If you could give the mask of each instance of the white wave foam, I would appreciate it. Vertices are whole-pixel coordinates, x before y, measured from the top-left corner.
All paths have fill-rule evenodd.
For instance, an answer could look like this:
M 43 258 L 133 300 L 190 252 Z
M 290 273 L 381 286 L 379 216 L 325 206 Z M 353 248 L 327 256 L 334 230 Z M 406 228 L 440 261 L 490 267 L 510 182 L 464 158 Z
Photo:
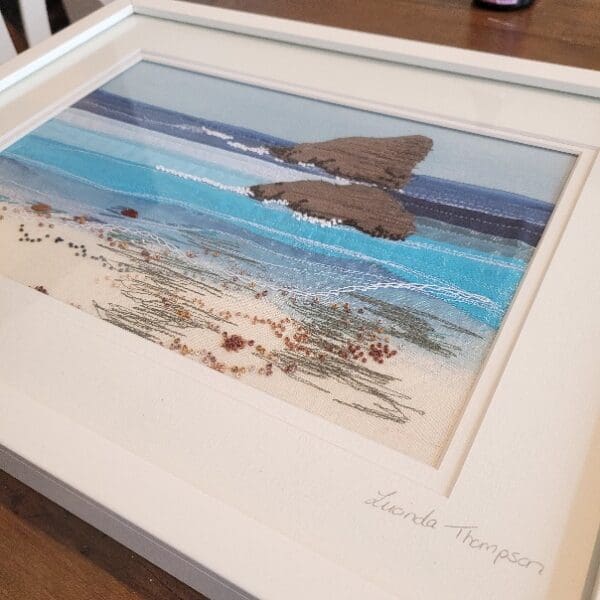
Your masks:
M 263 205 L 277 205 L 281 206 L 288 207 L 289 205 L 288 201 L 284 199 L 266 199 L 268 200 L 263 200 L 261 201 Z M 253 194 L 249 194 L 253 197 L 254 197 Z
M 467 292 L 453 287 L 430 284 L 424 284 L 394 281 L 384 281 L 371 283 L 346 286 L 327 290 L 310 291 L 302 290 L 294 290 L 295 294 L 301 296 L 310 296 L 327 297 L 361 291 L 363 292 L 384 289 L 404 289 L 412 291 L 431 293 L 436 296 L 457 301 L 463 303 L 488 309 L 495 313 L 497 312 L 497 305 L 491 300 L 484 296 Z
M 253 147 L 247 146 L 239 142 L 234 142 L 228 141 L 227 143 L 230 147 L 235 148 L 241 150 L 245 152 L 250 152 L 262 156 L 269 155 L 270 153 L 269 149 L 263 146 Z
M 209 178 L 197 176 L 160 165 L 156 165 L 154 170 L 161 172 L 186 180 L 192 180 L 221 190 L 234 192 L 241 195 L 250 196 L 250 190 L 248 187 L 227 185 L 220 182 L 209 179 Z
M 202 131 L 207 135 L 221 139 L 226 140 L 230 140 L 234 139 L 233 136 L 223 133 L 222 132 L 210 129 L 204 126 L 201 127 Z
M 327 219 L 311 216 L 301 213 L 294 211 L 293 216 L 296 220 L 305 221 L 315 225 L 328 228 L 334 227 L 342 224 L 342 220 L 333 218 L 331 219 Z
M 233 136 L 224 133 L 217 130 L 211 129 L 204 126 L 199 126 L 191 124 L 172 124 L 166 123 L 162 121 L 154 121 L 160 124 L 167 125 L 172 127 L 183 131 L 198 132 L 204 133 L 206 135 L 224 140 L 230 140 L 234 139 Z

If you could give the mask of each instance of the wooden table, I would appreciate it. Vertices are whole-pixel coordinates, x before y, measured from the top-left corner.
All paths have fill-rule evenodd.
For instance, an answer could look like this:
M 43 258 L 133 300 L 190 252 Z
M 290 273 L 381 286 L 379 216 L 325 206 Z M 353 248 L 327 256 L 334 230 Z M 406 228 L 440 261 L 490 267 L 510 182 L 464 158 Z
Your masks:
M 519 11 L 501 12 L 472 8 L 469 0 L 216 0 L 201 2 L 210 5 L 346 28 L 488 52 L 492 52 L 587 68 L 600 69 L 600 0 L 537 0 L 531 8 Z
M 502 13 L 471 9 L 469 0 L 372 0 L 365 2 L 341 0 L 216 0 L 206 4 L 407 38 L 600 70 L 600 0 L 538 0 L 531 9 L 514 13 Z M 88 600 L 101 598 L 105 600 L 203 600 L 201 596 L 154 566 L 4 473 L 0 472 L 0 600 Z

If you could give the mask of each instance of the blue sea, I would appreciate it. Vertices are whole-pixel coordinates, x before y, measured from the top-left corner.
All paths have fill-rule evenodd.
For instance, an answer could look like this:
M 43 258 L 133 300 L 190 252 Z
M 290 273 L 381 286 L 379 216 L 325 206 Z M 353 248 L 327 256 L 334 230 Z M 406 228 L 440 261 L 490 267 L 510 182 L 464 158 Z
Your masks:
M 190 117 L 99 91 L 14 144 L 0 155 L 0 184 L 23 199 L 48 202 L 56 210 L 85 215 L 113 225 L 123 225 L 185 251 L 197 246 L 199 237 L 235 250 L 235 257 L 246 259 L 247 268 L 267 287 L 287 290 L 301 296 L 335 300 L 353 292 L 426 310 L 452 322 L 472 327 L 497 329 L 513 297 L 552 210 L 553 205 L 509 192 L 418 175 L 396 197 L 417 216 L 415 233 L 402 242 L 375 238 L 352 228 L 301 218 L 282 204 L 257 202 L 247 192 L 253 184 L 314 178 L 345 184 L 312 165 L 286 166 L 268 152 L 268 145 L 292 145 L 295 140 L 284 140 L 232 125 Z M 120 215 L 122 207 L 135 208 L 140 216 L 134 221 Z

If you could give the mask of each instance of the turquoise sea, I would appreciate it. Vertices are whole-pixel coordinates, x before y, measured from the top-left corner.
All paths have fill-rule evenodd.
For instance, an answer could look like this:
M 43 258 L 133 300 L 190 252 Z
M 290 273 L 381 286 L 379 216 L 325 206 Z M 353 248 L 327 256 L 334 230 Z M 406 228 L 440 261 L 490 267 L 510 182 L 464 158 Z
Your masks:
M 527 266 L 528 253 L 514 251 L 526 243 L 474 231 L 472 246 L 464 227 L 438 227 L 442 233 L 437 236 L 429 221 L 405 241 L 378 239 L 350 228 L 303 220 L 283 205 L 259 203 L 248 196 L 247 187 L 259 183 L 310 177 L 332 179 L 315 168 L 294 169 L 278 163 L 260 149 L 265 147 L 258 131 L 251 141 L 247 131 L 211 123 L 206 136 L 198 141 L 184 140 L 190 147 L 186 153 L 170 151 L 147 143 L 141 126 L 137 141 L 106 134 L 96 123 L 107 118 L 71 108 L 77 119 L 52 120 L 5 151 L 0 159 L 0 178 L 30 192 L 32 200 L 44 194 L 55 209 L 86 214 L 101 220 L 122 221 L 118 207 L 133 207 L 141 214 L 134 227 L 157 235 L 184 249 L 191 231 L 198 230 L 237 244 L 243 254 L 261 264 L 261 278 L 267 265 L 269 285 L 302 294 L 334 299 L 352 291 L 393 299 L 394 293 L 407 292 L 396 297 L 427 307 L 434 298 L 451 307 L 452 321 L 461 313 L 492 328 L 498 327 Z M 137 106 L 137 116 L 146 128 L 153 115 L 145 115 Z M 480 205 L 486 198 L 486 190 L 482 188 L 478 196 Z M 203 149 L 195 159 L 194 146 Z M 489 190 L 497 202 L 498 190 Z M 534 215 L 539 225 L 540 209 Z M 513 205 L 515 195 L 507 194 Z M 451 231 L 458 229 L 454 241 Z M 441 182 L 436 181 L 438 195 Z

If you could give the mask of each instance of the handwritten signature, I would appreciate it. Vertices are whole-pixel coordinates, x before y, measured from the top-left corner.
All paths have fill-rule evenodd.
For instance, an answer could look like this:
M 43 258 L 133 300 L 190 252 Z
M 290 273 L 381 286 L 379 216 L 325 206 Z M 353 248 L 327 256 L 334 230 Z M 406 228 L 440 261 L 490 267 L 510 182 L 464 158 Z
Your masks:
M 542 562 L 528 558 L 523 553 L 514 551 L 498 544 L 489 542 L 477 537 L 479 525 L 451 524 L 442 522 L 436 514 L 435 508 L 422 514 L 407 509 L 396 502 L 397 491 L 386 493 L 378 491 L 377 495 L 364 501 L 364 503 L 391 516 L 401 519 L 411 525 L 431 530 L 444 531 L 452 535 L 452 539 L 457 543 L 461 544 L 470 550 L 487 555 L 494 565 L 502 563 L 527 569 L 532 568 L 540 575 L 544 572 L 545 567 Z

